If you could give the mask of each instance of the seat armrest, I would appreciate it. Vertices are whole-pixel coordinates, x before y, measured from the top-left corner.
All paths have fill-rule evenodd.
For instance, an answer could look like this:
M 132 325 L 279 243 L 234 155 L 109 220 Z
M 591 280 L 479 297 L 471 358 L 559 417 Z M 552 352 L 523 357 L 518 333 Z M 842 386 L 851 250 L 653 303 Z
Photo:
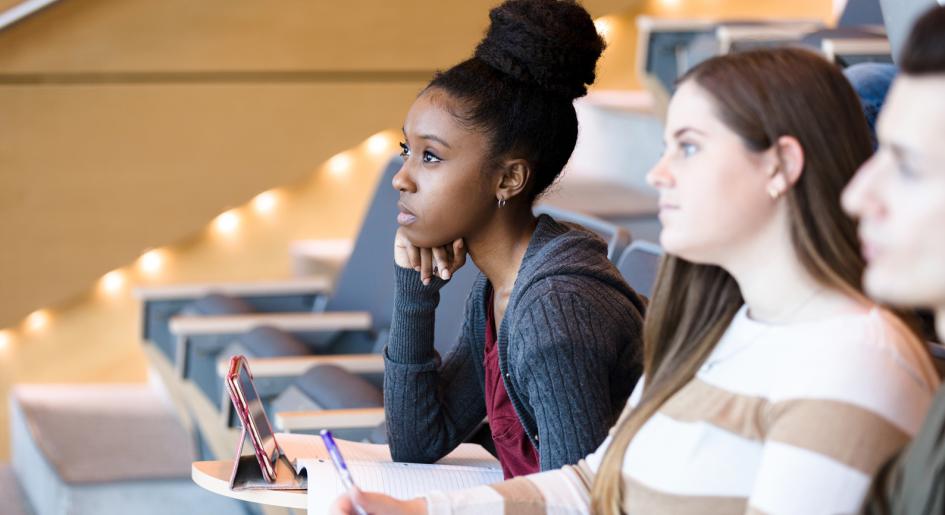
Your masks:
M 257 327 L 268 326 L 291 332 L 315 332 L 357 330 L 369 330 L 373 328 L 372 315 L 367 312 L 350 312 L 290 313 L 278 313 L 218 316 L 181 316 L 173 317 L 170 322 L 170 331 L 178 337 L 202 335 L 238 334 L 247 332 Z
M 384 373 L 384 358 L 379 354 L 340 354 L 336 355 L 320 355 L 265 358 L 247 358 L 248 367 L 255 379 L 264 379 L 300 376 L 308 370 L 318 365 L 333 365 L 346 370 L 355 374 L 365 374 Z M 217 372 L 222 377 L 228 372 L 229 366 L 228 361 L 222 360 L 217 363 Z
M 285 432 L 316 431 L 323 429 L 335 430 L 340 429 L 369 429 L 379 426 L 384 420 L 384 407 L 376 408 L 341 409 L 333 410 L 282 412 L 276 413 L 274 422 L 278 429 Z
M 319 294 L 329 293 L 333 285 L 332 279 L 326 276 L 314 276 L 310 277 L 271 281 L 247 282 L 192 283 L 140 287 L 135 289 L 135 296 L 142 301 L 155 301 L 173 299 L 199 298 L 213 293 L 239 297 L 277 296 L 294 295 Z

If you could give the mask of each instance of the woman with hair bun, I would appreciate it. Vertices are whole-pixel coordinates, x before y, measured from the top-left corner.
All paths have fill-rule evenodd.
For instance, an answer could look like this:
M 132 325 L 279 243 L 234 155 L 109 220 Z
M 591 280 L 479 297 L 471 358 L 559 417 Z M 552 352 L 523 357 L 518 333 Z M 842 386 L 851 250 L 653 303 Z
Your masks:
M 392 456 L 396 461 L 435 462 L 453 450 L 488 419 L 498 458 L 507 478 L 574 463 L 601 444 L 639 377 L 643 303 L 607 259 L 606 244 L 591 232 L 531 213 L 534 201 L 559 176 L 575 145 L 578 124 L 572 103 L 594 81 L 596 62 L 605 46 L 586 10 L 571 0 L 511 0 L 490 11 L 491 25 L 473 57 L 437 75 L 415 100 L 404 121 L 403 166 L 392 181 L 400 196 L 395 252 L 396 278 L 395 310 L 385 360 L 384 392 L 387 427 Z M 481 271 L 466 302 L 464 325 L 457 344 L 441 364 L 434 350 L 434 314 L 441 290 L 468 255 Z

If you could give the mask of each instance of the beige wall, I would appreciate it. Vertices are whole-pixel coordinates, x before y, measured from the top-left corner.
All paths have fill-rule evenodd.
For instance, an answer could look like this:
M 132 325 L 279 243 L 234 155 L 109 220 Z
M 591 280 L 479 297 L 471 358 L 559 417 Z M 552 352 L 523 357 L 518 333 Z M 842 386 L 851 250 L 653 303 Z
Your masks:
M 307 0 L 63 0 L 19 25 L 0 33 L 0 70 L 7 72 L 80 72 L 278 70 L 430 70 L 447 66 L 470 54 L 488 24 L 488 10 L 499 0 L 351 0 L 347 1 Z M 617 12 L 636 3 L 631 0 L 589 0 L 582 2 L 594 16 Z
M 242 203 L 263 190 L 302 178 L 333 153 L 355 144 L 371 133 L 400 124 L 402 113 L 423 83 L 309 83 L 141 85 L 0 86 L 0 157 L 0 240 L 5 248 L 0 253 L 0 327 L 11 325 L 33 309 L 59 302 L 83 290 L 105 272 L 134 260 L 146 248 L 174 242 L 195 232 L 223 210 Z

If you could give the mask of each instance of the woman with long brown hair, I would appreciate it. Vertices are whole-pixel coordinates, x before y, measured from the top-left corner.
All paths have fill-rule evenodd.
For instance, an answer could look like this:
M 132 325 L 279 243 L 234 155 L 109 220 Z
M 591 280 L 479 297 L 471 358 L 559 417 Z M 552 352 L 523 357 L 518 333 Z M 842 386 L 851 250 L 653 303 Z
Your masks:
M 356 500 L 371 513 L 467 513 L 526 511 L 617 513 L 835 513 L 856 511 L 878 466 L 916 433 L 938 379 L 921 342 L 897 316 L 871 303 L 860 291 L 864 261 L 859 255 L 855 224 L 844 215 L 838 202 L 843 187 L 872 151 L 867 126 L 855 93 L 839 71 L 817 55 L 796 49 L 778 49 L 723 56 L 707 61 L 684 76 L 670 104 L 665 132 L 666 152 L 647 177 L 660 193 L 661 242 L 666 251 L 645 323 L 644 375 L 619 422 L 599 450 L 575 466 L 463 492 L 435 492 L 414 501 L 397 501 L 375 494 L 356 493 Z M 350 511 L 350 502 L 341 499 L 336 506 L 342 512 Z

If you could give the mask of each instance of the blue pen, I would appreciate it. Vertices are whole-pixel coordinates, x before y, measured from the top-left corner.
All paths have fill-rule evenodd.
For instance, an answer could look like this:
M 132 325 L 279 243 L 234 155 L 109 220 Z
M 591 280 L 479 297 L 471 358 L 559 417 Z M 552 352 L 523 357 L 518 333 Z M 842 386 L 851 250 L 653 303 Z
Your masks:
M 331 459 L 342 482 L 347 491 L 351 494 L 356 488 L 352 476 L 336 444 L 330 431 L 326 430 L 321 430 L 320 434 Z M 359 515 L 369 515 L 365 511 L 352 500 L 355 509 Z

